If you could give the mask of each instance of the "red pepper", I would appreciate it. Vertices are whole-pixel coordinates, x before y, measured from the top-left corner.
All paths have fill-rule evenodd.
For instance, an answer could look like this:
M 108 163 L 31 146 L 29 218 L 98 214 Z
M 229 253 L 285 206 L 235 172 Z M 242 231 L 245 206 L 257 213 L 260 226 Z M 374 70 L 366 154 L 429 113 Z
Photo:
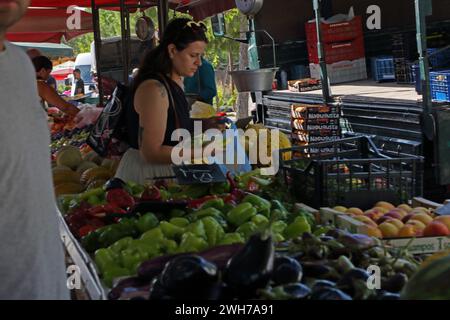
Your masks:
M 93 231 L 94 231 L 99 228 L 91 225 L 86 225 L 82 227 L 78 230 L 78 233 L 79 237 L 83 237 Z
M 250 192 L 255 192 L 259 191 L 259 185 L 255 182 L 250 180 L 247 185 L 247 190 Z
M 106 199 L 108 203 L 121 208 L 127 208 L 133 206 L 135 203 L 134 199 L 129 193 L 122 189 L 113 189 L 108 191 L 106 195 Z
M 146 201 L 160 201 L 161 199 L 161 193 L 159 188 L 155 186 L 151 186 L 151 187 L 145 189 L 141 197 L 141 200 Z
M 109 214 L 114 214 L 112 213 L 121 214 L 125 214 L 128 212 L 127 211 L 123 209 L 112 204 L 104 204 L 106 205 L 102 205 L 91 208 L 88 210 L 88 214 L 94 217 L 98 218 L 102 218 Z
M 199 199 L 191 200 L 188 202 L 187 207 L 193 209 L 197 209 L 201 207 L 204 203 L 210 200 L 215 199 L 218 197 L 214 195 L 209 195 Z

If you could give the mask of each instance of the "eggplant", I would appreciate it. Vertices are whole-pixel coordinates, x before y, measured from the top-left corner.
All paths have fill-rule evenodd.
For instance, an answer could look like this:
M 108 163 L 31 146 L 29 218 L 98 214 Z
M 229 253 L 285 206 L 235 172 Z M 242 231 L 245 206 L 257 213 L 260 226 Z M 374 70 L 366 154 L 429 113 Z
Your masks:
M 149 295 L 148 299 L 151 300 L 172 300 L 173 298 L 169 293 L 168 291 L 162 283 L 162 282 L 160 277 L 155 277 L 151 283 L 149 291 Z
M 148 285 L 148 281 L 146 281 L 138 277 L 129 277 L 121 280 L 109 291 L 108 295 L 108 299 L 111 300 L 117 300 L 121 298 L 122 293 L 130 289 L 131 288 L 135 289 L 143 287 L 147 285 Z
M 313 283 L 312 288 L 312 292 L 316 292 L 322 289 L 327 288 L 334 288 L 336 287 L 336 283 L 328 280 L 317 280 Z
M 126 184 L 122 179 L 118 178 L 111 178 L 105 183 L 104 188 L 107 191 L 114 189 L 121 189 L 125 188 Z
M 352 300 L 352 299 L 349 295 L 342 291 L 338 289 L 334 288 L 322 288 L 312 293 L 310 299 L 313 300 Z
M 325 236 L 328 236 L 333 238 L 336 239 L 340 238 L 342 236 L 351 234 L 349 232 L 341 229 L 333 229 L 328 231 L 325 234 Z
M 398 293 L 401 291 L 408 281 L 408 276 L 403 273 L 397 273 L 389 278 L 383 283 L 382 284 L 382 288 L 387 291 L 394 293 Z
M 138 277 L 143 280 L 151 281 L 154 277 L 158 276 L 163 270 L 166 263 L 175 258 L 182 255 L 183 254 L 178 254 L 176 255 L 168 255 L 162 256 L 149 260 L 146 261 L 140 264 L 137 271 Z
M 394 293 L 383 290 L 379 291 L 376 297 L 376 300 L 400 300 L 401 298 L 399 293 Z
M 378 245 L 378 242 L 373 238 L 366 235 L 360 234 L 344 234 L 344 235 L 339 236 L 338 241 L 351 251 L 359 251 L 368 250 Z
M 320 236 L 319 238 L 322 242 L 326 242 L 336 239 L 330 236 L 324 235 L 322 236 Z
M 161 278 L 161 283 L 170 295 L 176 298 L 199 299 L 209 299 L 210 292 L 217 283 L 219 276 L 219 271 L 216 265 L 197 255 L 183 255 L 175 258 L 168 262 L 160 276 Z
M 251 236 L 242 249 L 229 260 L 224 272 L 224 282 L 239 296 L 248 298 L 255 295 L 257 289 L 265 288 L 268 284 L 273 271 L 275 250 L 273 241 L 271 235 L 264 236 L 258 233 Z
M 311 293 L 311 289 L 307 286 L 301 283 L 294 283 L 292 284 L 285 285 L 284 284 L 283 289 L 286 294 L 290 296 L 290 299 L 297 299 L 295 300 L 303 299 L 307 298 Z
M 358 268 L 354 268 L 343 275 L 341 279 L 337 283 L 337 287 L 341 290 L 347 293 L 352 296 L 359 295 L 359 290 L 363 287 L 368 290 L 367 285 L 367 281 L 370 276 L 365 269 Z
M 274 262 L 274 266 L 272 276 L 272 281 L 277 285 L 300 282 L 302 279 L 303 274 L 303 270 L 301 264 L 293 258 L 285 256 L 277 257 Z
M 324 279 L 329 280 L 334 280 L 336 272 L 331 266 L 327 265 L 327 261 L 322 261 L 306 262 L 306 261 L 301 263 L 303 269 L 303 273 L 305 277 L 312 278 Z

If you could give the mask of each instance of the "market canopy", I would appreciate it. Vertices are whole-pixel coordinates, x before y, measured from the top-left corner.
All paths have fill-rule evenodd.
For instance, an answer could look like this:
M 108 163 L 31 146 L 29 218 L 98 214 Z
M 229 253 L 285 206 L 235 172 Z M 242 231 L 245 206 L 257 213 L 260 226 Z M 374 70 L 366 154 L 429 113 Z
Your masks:
M 169 4 L 171 8 L 182 12 L 188 12 L 193 16 L 195 20 L 201 20 L 217 13 L 229 10 L 235 7 L 235 0 L 169 0 Z M 66 8 L 73 5 L 80 7 L 91 7 L 93 1 L 89 0 L 31 0 L 30 7 L 43 7 Z M 141 5 L 150 7 L 152 6 L 156 6 L 158 2 L 157 0 L 125 0 L 125 5 L 136 5 L 140 3 Z M 95 0 L 95 5 L 99 7 L 110 5 L 116 5 L 115 10 L 120 6 L 120 0 Z
M 76 9 L 80 15 L 80 24 L 72 28 L 69 24 L 76 21 L 69 18 L 74 16 L 74 11 L 68 13 L 66 9 L 44 8 L 29 8 L 26 14 L 21 20 L 8 30 L 6 36 L 9 41 L 16 42 L 41 42 L 60 43 L 63 36 L 68 40 L 83 34 L 88 33 L 93 31 L 92 15 L 80 9 Z
M 75 63 L 72 61 L 67 61 L 67 62 L 54 66 L 51 74 L 57 81 L 60 80 L 64 80 L 68 75 L 72 74 L 75 68 Z
M 74 56 L 74 52 L 73 48 L 69 46 L 64 44 L 46 43 L 40 43 L 18 42 L 14 42 L 14 44 L 20 47 L 25 51 L 32 48 L 37 49 L 44 55 L 50 58 L 66 57 L 70 57 Z

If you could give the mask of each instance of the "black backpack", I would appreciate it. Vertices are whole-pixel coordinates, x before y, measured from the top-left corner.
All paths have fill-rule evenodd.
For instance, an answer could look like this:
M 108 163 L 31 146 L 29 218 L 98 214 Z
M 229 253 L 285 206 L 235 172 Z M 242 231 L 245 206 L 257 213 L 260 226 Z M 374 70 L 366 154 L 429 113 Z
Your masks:
M 120 156 L 130 147 L 138 149 L 138 137 L 139 117 L 134 108 L 133 103 L 133 90 L 129 87 L 122 84 L 118 83 L 110 98 L 107 102 L 102 112 L 93 126 L 87 139 L 87 144 L 98 154 L 103 157 L 114 156 Z

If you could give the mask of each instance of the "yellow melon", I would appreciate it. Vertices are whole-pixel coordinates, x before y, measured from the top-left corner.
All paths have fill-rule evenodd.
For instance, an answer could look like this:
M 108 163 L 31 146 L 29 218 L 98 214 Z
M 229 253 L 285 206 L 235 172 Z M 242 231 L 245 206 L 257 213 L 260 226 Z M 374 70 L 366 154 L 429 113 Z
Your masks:
M 88 161 L 84 160 L 84 161 L 80 163 L 76 170 L 80 175 L 85 171 L 91 168 L 95 168 L 99 166 L 95 163 L 91 161 Z
M 80 183 L 80 176 L 77 172 L 64 170 L 60 170 L 62 171 L 58 171 L 53 174 L 53 182 L 55 186 L 66 183 Z
M 56 161 L 57 165 L 62 166 L 66 166 L 74 170 L 78 167 L 78 166 L 82 161 L 82 156 L 80 151 L 77 147 L 71 146 L 63 146 L 57 153 L 56 157 Z
M 92 168 L 88 169 L 81 175 L 81 179 L 80 180 L 83 185 L 87 185 L 96 180 L 103 179 L 107 180 L 111 178 L 113 176 L 112 172 L 108 169 L 103 167 L 95 167 L 97 168 Z
M 59 185 L 55 187 L 54 192 L 55 190 L 55 195 L 58 196 L 66 194 L 75 194 L 80 193 L 84 191 L 84 187 L 80 184 L 78 183 L 74 183 L 70 182 L 68 183 L 64 183 Z

